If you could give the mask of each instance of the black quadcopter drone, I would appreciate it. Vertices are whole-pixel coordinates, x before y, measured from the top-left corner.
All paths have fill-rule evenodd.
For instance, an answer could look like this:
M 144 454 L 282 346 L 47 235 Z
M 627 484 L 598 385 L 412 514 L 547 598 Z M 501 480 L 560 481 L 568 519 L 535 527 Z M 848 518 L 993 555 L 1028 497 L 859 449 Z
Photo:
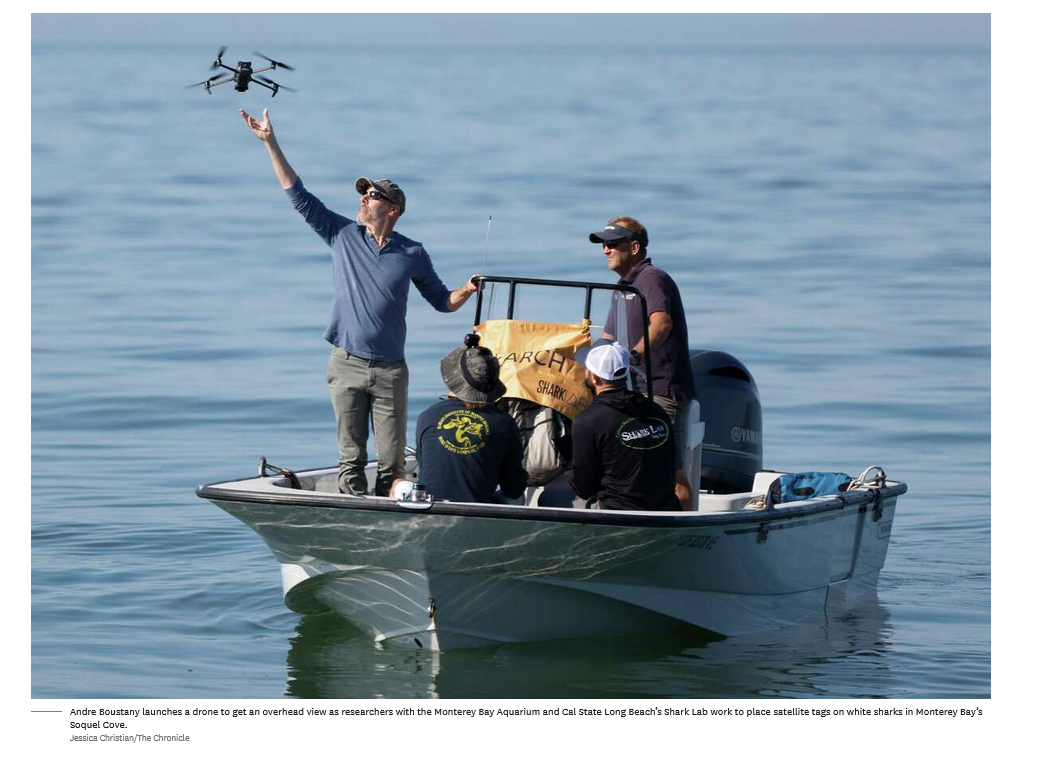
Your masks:
M 272 91 L 272 96 L 276 95 L 281 88 L 295 93 L 293 88 L 282 86 L 269 78 L 257 75 L 257 73 L 280 68 L 293 71 L 293 67 L 274 60 L 256 51 L 253 53 L 270 62 L 270 66 L 259 69 L 253 69 L 251 61 L 239 61 L 235 69 L 223 63 L 222 58 L 228 46 L 222 46 L 211 67 L 212 70 L 221 68 L 231 71 L 231 75 L 221 73 L 201 82 L 185 86 L 189 88 L 203 86 L 209 95 L 213 86 L 219 85 L 229 82 L 235 82 L 235 91 L 242 92 L 248 91 L 249 83 L 253 82 Z

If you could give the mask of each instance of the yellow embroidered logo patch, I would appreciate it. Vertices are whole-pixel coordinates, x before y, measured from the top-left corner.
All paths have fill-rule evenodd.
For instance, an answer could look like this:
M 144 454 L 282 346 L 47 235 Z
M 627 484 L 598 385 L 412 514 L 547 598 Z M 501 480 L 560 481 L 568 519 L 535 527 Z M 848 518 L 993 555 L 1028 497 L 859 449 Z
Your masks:
M 454 454 L 467 455 L 475 453 L 484 446 L 486 438 L 490 432 L 490 427 L 488 421 L 476 411 L 464 409 L 452 411 L 444 415 L 438 422 L 439 436 L 439 443 L 447 450 Z

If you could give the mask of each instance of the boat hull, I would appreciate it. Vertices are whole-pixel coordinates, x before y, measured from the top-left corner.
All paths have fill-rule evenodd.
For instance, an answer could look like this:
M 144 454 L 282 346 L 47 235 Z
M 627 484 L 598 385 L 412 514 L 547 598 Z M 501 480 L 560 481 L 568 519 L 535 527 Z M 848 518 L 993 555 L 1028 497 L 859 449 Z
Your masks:
M 663 631 L 686 625 L 723 635 L 742 635 L 785 627 L 830 610 L 845 609 L 874 589 L 886 556 L 897 499 L 906 486 L 889 481 L 887 487 L 780 506 L 770 510 L 676 514 L 591 511 L 437 503 L 423 510 L 408 509 L 390 500 L 335 496 L 271 487 L 265 492 L 218 489 L 221 485 L 200 488 L 200 493 L 259 533 L 281 564 L 284 596 L 287 606 L 301 613 L 329 607 L 377 640 L 440 649 L 496 643 Z

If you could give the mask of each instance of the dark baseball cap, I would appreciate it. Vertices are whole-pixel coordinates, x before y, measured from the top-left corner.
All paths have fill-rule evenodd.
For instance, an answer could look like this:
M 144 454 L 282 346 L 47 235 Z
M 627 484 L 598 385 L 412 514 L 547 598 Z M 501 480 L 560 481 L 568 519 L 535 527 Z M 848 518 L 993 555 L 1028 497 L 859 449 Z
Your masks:
M 399 186 L 391 180 L 387 179 L 372 180 L 366 177 L 359 177 L 356 182 L 355 187 L 358 193 L 365 194 L 371 186 L 389 199 L 394 204 L 400 208 L 400 214 L 404 214 L 406 205 L 406 196 Z
M 590 233 L 589 238 L 592 243 L 601 243 L 622 240 L 634 240 L 647 247 L 648 241 L 647 235 L 642 236 L 639 233 L 621 225 L 609 223 L 601 231 Z

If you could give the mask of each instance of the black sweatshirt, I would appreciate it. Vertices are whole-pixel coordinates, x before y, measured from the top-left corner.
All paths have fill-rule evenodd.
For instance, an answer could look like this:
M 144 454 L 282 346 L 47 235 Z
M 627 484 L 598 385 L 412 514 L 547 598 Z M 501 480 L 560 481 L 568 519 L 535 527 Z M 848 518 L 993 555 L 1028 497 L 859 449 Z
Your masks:
M 680 511 L 681 507 L 674 491 L 675 480 L 673 435 L 669 419 L 661 407 L 640 394 L 620 388 L 602 392 L 573 422 L 572 435 L 573 448 L 572 485 L 579 496 L 586 499 L 596 495 L 600 507 L 607 509 L 634 509 L 660 511 Z

